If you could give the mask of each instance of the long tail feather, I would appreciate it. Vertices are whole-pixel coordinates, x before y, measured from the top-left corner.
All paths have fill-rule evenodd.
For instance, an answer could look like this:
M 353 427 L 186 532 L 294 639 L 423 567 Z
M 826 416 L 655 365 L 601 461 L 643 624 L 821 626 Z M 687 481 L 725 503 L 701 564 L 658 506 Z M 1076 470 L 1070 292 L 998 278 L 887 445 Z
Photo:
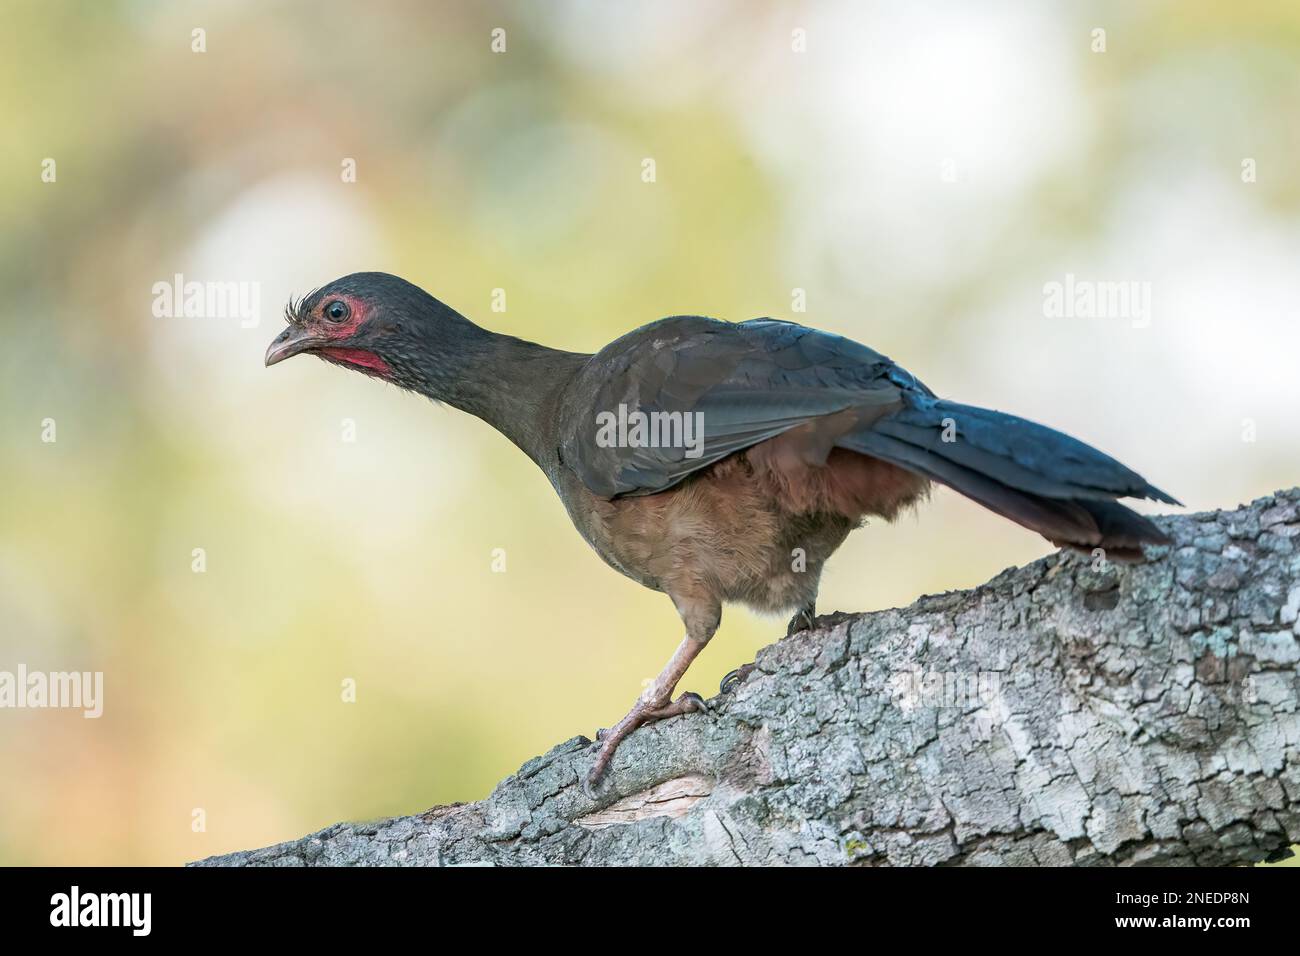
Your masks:
M 838 446 L 882 459 L 949 486 L 997 513 L 1043 535 L 1057 545 L 1088 549 L 1100 546 L 1115 558 L 1139 558 L 1142 543 L 1168 543 L 1167 537 L 1151 521 L 1115 501 L 1119 497 L 1143 497 L 1174 504 L 1178 502 L 1111 457 L 1059 431 L 1001 412 L 923 397 L 897 413 L 839 439 Z

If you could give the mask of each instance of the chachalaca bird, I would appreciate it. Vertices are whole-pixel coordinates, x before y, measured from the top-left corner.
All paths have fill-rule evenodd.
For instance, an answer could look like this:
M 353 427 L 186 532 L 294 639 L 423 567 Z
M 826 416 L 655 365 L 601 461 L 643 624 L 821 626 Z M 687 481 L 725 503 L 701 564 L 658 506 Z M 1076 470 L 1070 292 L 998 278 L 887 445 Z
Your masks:
M 940 399 L 914 376 L 884 356 L 849 339 L 770 317 L 735 323 L 697 316 L 675 316 L 645 324 L 590 355 L 561 351 L 483 329 L 418 287 L 387 273 L 359 273 L 342 277 L 287 307 L 288 326 L 268 347 L 267 366 L 302 352 L 377 377 L 479 417 L 505 435 L 544 471 L 580 534 L 612 568 L 673 600 L 687 635 L 662 671 L 619 722 L 601 735 L 587 787 L 599 781 L 623 738 L 646 722 L 705 708 L 696 693 L 672 699 L 674 688 L 719 625 L 723 602 L 738 602 L 762 612 L 794 612 L 790 633 L 810 626 L 824 562 L 869 515 L 892 519 L 939 482 L 1064 548 L 1103 549 L 1109 558 L 1139 560 L 1143 544 L 1168 542 L 1154 523 L 1114 501 L 1126 496 L 1178 503 L 1113 458 L 1060 432 L 1012 415 Z

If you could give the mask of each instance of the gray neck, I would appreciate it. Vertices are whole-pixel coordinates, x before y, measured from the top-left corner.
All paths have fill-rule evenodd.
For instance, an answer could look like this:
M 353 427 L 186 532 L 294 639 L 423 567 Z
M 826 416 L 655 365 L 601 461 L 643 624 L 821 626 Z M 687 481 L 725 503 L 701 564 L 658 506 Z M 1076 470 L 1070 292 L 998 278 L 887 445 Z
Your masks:
M 416 388 L 424 395 L 472 414 L 491 425 L 549 473 L 558 445 L 557 426 L 559 393 L 590 356 L 549 348 L 517 338 L 488 331 L 467 322 L 471 329 L 455 351 L 454 369 L 444 367 Z

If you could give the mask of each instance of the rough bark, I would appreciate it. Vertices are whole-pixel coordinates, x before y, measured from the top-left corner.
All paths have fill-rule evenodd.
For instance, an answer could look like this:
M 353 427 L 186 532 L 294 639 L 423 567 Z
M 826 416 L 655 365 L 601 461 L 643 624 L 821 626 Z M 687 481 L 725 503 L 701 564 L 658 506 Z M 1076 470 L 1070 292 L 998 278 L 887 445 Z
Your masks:
M 1300 489 L 1290 489 L 1237 510 L 1157 519 L 1176 543 L 1150 551 L 1150 563 L 1124 567 L 1065 552 L 1008 571 L 974 590 L 924 597 L 908 608 L 819 618 L 817 627 L 761 650 L 754 675 L 732 695 L 712 700 L 712 712 L 674 718 L 634 733 L 618 752 L 609 780 L 593 802 L 578 784 L 592 760 L 587 739 L 579 736 L 528 762 L 483 800 L 369 824 L 339 824 L 290 843 L 203 860 L 201 865 L 472 864 L 894 864 L 1229 864 L 1259 861 L 1300 840 Z

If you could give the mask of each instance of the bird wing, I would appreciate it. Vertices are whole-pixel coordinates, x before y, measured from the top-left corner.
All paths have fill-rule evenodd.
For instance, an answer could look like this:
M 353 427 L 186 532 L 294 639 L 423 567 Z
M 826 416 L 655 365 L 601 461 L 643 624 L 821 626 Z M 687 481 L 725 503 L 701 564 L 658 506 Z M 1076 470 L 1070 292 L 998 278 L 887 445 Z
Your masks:
M 728 455 L 768 439 L 808 421 L 849 408 L 896 404 L 904 390 L 925 397 L 933 394 L 913 376 L 876 351 L 845 338 L 789 322 L 763 318 L 735 324 L 697 316 L 679 316 L 651 323 L 623 336 L 592 357 L 576 378 L 567 396 L 560 456 L 592 492 L 605 497 L 652 494 L 666 489 Z M 637 413 L 662 424 L 658 444 L 625 440 L 634 433 L 610 431 L 611 422 L 637 422 Z M 670 426 L 682 429 L 670 436 L 692 440 L 664 442 Z

